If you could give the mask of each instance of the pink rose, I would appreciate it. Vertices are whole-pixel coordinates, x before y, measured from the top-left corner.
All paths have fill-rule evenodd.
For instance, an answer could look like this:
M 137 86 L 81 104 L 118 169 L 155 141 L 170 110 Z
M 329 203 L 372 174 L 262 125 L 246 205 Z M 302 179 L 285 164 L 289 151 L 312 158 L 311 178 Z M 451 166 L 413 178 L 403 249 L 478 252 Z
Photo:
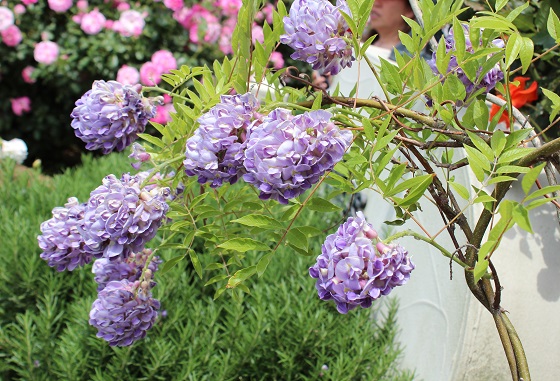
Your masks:
M 6 29 L 2 30 L 0 33 L 5 44 L 10 47 L 14 47 L 18 45 L 22 40 L 22 34 L 19 28 L 15 25 L 11 25 Z
M 29 98 L 27 97 L 18 97 L 20 98 L 16 98 L 10 99 L 11 103 L 12 109 L 15 115 L 21 116 L 24 113 L 30 112 L 31 110 L 31 102 Z
M 183 8 L 184 6 L 184 4 L 183 0 L 164 0 L 163 2 L 166 7 L 174 11 L 177 11 Z
M 130 9 L 130 4 L 129 4 L 125 2 L 121 2 L 123 3 L 118 3 L 117 8 L 118 11 L 125 11 Z
M 71 8 L 73 4 L 73 0 L 48 0 L 48 4 L 49 8 L 58 13 L 66 12 L 67 10 Z
M 94 35 L 99 33 L 103 28 L 105 24 L 106 20 L 105 16 L 96 8 L 90 12 L 83 15 L 80 26 L 85 33 L 89 35 Z
M 123 65 L 118 71 L 116 80 L 121 83 L 125 85 L 137 85 L 140 81 L 140 75 L 139 71 L 135 68 L 127 65 Z
M 21 0 L 23 4 L 27 6 L 28 5 L 36 4 L 39 1 L 37 0 Z
M 32 76 L 32 75 L 35 70 L 35 68 L 31 66 L 26 66 L 22 71 L 22 77 L 25 82 L 31 84 L 36 82 L 36 81 Z
M 240 9 L 242 5 L 242 0 L 219 0 L 214 4 L 218 7 L 222 9 L 224 15 L 229 16 L 236 16 L 239 12 Z
M 197 4 L 191 9 L 193 22 L 189 29 L 189 36 L 192 42 L 196 44 L 201 42 L 200 37 L 204 42 L 212 44 L 217 41 L 220 36 L 221 26 L 219 20 L 205 8 Z
M 274 69 L 278 69 L 276 70 L 283 68 L 285 63 L 283 57 L 283 55 L 279 52 L 273 51 L 270 56 L 270 61 L 272 64 Z
M 35 45 L 34 53 L 34 57 L 37 62 L 46 64 L 48 65 L 53 63 L 57 60 L 59 53 L 59 49 L 58 45 L 54 42 L 50 41 L 43 41 Z
M 227 27 L 223 27 L 218 42 L 219 48 L 223 53 L 227 55 L 232 53 L 231 40 L 231 39 L 234 29 L 232 28 Z
M 2 31 L 14 24 L 14 15 L 12 11 L 8 8 L 4 6 L 0 6 L 0 31 Z
M 122 12 L 119 20 L 114 22 L 113 29 L 119 33 L 123 36 L 127 37 L 134 36 L 138 36 L 142 34 L 143 29 L 145 25 L 144 17 L 141 13 L 134 10 L 127 10 Z
M 159 50 L 152 55 L 151 60 L 160 70 L 163 73 L 170 72 L 168 71 L 177 69 L 177 63 L 172 53 L 166 50 Z
M 76 5 L 79 11 L 86 12 L 88 8 L 88 1 L 86 0 L 78 0 L 76 4 Z
M 153 62 L 149 61 L 144 63 L 140 69 L 140 80 L 142 84 L 149 86 L 153 86 L 161 82 L 161 72 L 158 67 Z
M 251 36 L 252 34 L 252 40 L 254 44 L 257 41 L 261 43 L 261 44 L 264 43 L 264 35 L 263 28 L 260 26 L 256 24 L 255 23 L 252 27 Z
M 175 110 L 172 103 L 168 103 L 163 105 L 158 105 L 156 108 L 156 115 L 154 118 L 150 119 L 150 121 L 161 124 L 165 124 L 171 121 L 171 118 L 170 113 L 175 112 Z
M 18 15 L 24 14 L 26 11 L 26 9 L 24 5 L 20 4 L 16 4 L 14 7 L 14 13 Z
M 193 25 L 193 13 L 190 8 L 186 7 L 183 8 L 173 13 L 173 17 L 179 24 L 183 26 L 183 28 L 188 29 Z

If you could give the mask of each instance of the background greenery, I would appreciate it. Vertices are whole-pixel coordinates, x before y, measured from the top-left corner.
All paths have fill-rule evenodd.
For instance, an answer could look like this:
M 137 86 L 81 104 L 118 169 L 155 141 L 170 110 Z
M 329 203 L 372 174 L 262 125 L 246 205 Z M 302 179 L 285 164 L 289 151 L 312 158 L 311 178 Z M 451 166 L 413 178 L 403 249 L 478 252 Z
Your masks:
M 246 295 L 239 303 L 225 295 L 213 302 L 213 286 L 203 287 L 207 279 L 201 280 L 190 266 L 190 261 L 182 261 L 164 275 L 156 274 L 155 296 L 161 300 L 165 318 L 161 316 L 146 338 L 127 348 L 112 348 L 104 341 L 95 337 L 95 329 L 88 325 L 88 313 L 96 294 L 91 265 L 73 272 L 58 273 L 39 258 L 40 251 L 36 242 L 40 223 L 51 217 L 52 206 L 63 205 L 68 197 L 75 196 L 83 202 L 106 174 L 126 172 L 131 168 L 123 154 L 113 154 L 99 159 L 83 156 L 83 166 L 54 177 L 38 177 L 35 172 L 16 170 L 11 160 L 0 161 L 0 235 L 2 242 L 0 246 L 0 379 L 9 380 L 314 380 L 411 380 L 411 373 L 399 369 L 397 360 L 399 351 L 396 342 L 395 305 L 389 305 L 382 314 L 378 309 L 352 311 L 347 315 L 340 315 L 333 304 L 320 301 L 315 292 L 314 280 L 306 275 L 312 258 L 299 256 L 290 249 L 280 249 L 263 277 L 251 285 L 251 295 Z M 322 217 L 312 219 L 318 228 L 324 228 L 333 222 Z M 319 252 L 321 243 L 315 242 L 314 252 Z M 168 259 L 174 255 L 164 251 L 162 256 Z

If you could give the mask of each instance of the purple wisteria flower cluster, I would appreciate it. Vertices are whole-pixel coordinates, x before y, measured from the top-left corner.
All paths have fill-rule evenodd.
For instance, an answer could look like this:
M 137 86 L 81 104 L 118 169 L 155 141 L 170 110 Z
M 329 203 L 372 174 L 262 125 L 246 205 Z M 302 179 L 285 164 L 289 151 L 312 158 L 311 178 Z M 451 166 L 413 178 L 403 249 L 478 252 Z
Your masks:
M 290 199 L 298 196 L 318 182 L 321 177 L 341 160 L 352 141 L 353 135 L 349 130 L 341 130 L 331 121 L 332 113 L 322 110 L 317 110 L 294 116 L 287 109 L 276 109 L 264 118 L 256 112 L 259 104 L 252 94 L 248 93 L 244 95 L 222 96 L 223 101 L 199 118 L 200 126 L 186 144 L 186 158 L 183 162 L 187 176 L 198 176 L 199 183 L 211 182 L 210 187 L 219 187 L 226 181 L 234 183 L 242 176 L 243 180 L 259 188 L 261 199 L 274 199 L 285 204 Z
M 198 181 L 202 184 L 209 182 L 213 188 L 221 186 L 224 181 L 234 184 L 242 173 L 242 163 L 247 129 L 254 120 L 260 118 L 256 111 L 260 105 L 257 99 L 250 93 L 242 95 L 225 95 L 221 97 L 221 101 L 198 119 L 200 126 L 186 142 L 186 158 L 183 162 L 187 176 L 198 176 Z
M 97 336 L 109 342 L 110 346 L 128 346 L 145 336 L 148 329 L 152 327 L 155 321 L 160 305 L 159 301 L 152 298 L 148 280 L 131 282 L 127 279 L 109 282 L 105 288 L 99 292 L 98 298 L 94 301 L 89 317 L 89 323 L 98 330 Z
M 284 28 L 286 33 L 280 37 L 280 42 L 289 46 L 295 50 L 291 58 L 309 63 L 315 69 L 324 74 L 336 75 L 343 68 L 350 67 L 354 59 L 351 45 L 348 40 L 351 36 L 349 28 L 340 11 L 350 15 L 350 11 L 344 0 L 338 0 L 336 7 L 327 0 L 296 0 L 291 6 L 288 16 L 284 18 Z
M 289 110 L 281 109 L 276 109 L 264 118 L 262 123 L 252 126 L 249 132 L 246 144 L 245 157 L 243 164 L 247 173 L 243 175 L 243 179 L 247 182 L 255 185 L 259 190 L 261 199 L 271 198 L 285 204 L 292 198 L 296 197 L 317 183 L 322 176 L 333 168 L 335 164 L 341 160 L 346 150 L 350 146 L 353 136 L 351 132 L 347 130 L 341 131 L 330 119 L 332 115 L 329 111 L 319 110 L 304 113 L 294 117 Z
M 100 252 L 91 248 L 85 244 L 83 232 L 84 226 L 84 221 L 85 203 L 80 203 L 76 197 L 70 197 L 64 207 L 55 207 L 52 212 L 53 217 L 42 223 L 40 228 L 42 235 L 38 236 L 38 243 L 42 251 L 41 258 L 47 261 L 49 266 L 54 267 L 59 271 L 67 270 L 72 271 L 77 267 L 90 263 L 94 255 Z
M 340 313 L 344 314 L 358 306 L 365 308 L 370 307 L 373 301 L 384 295 L 388 295 L 394 287 L 403 285 L 408 281 L 411 271 L 415 268 L 408 255 L 407 250 L 398 245 L 387 245 L 379 241 L 377 232 L 373 228 L 366 220 L 362 212 L 358 212 L 356 217 L 350 217 L 344 224 L 340 226 L 337 232 L 328 236 L 322 246 L 322 253 L 317 258 L 316 264 L 309 269 L 310 276 L 317 279 L 316 286 L 319 297 L 323 300 L 334 300 Z M 373 240 L 378 240 L 374 246 Z
M 141 89 L 140 85 L 135 86 L 125 85 L 115 81 L 108 81 L 98 80 L 93 83 L 92 89 L 87 92 L 75 103 L 75 107 L 71 114 L 72 120 L 71 125 L 77 137 L 84 141 L 88 150 L 95 150 L 100 149 L 105 155 L 115 150 L 121 151 L 128 146 L 138 138 L 138 133 L 143 133 L 150 118 L 154 117 L 156 113 L 156 105 L 160 103 L 160 97 L 152 98 L 143 97 L 140 93 Z
M 496 85 L 499 82 L 504 79 L 504 74 L 498 63 L 487 72 L 482 75 L 482 68 L 478 69 L 476 80 L 474 82 L 468 78 L 463 69 L 459 67 L 456 56 L 452 55 L 450 59 L 446 73 L 440 73 L 436 64 L 437 54 L 435 51 L 428 63 L 434 74 L 445 75 L 453 70 L 466 88 L 467 98 L 472 94 L 481 89 L 486 93 L 490 92 Z M 453 28 L 451 28 L 448 34 L 443 41 L 446 47 L 446 53 L 456 51 L 456 43 Z M 462 25 L 462 32 L 464 32 L 466 51 L 473 54 L 474 50 L 469 34 L 469 27 L 466 25 Z M 503 40 L 499 38 L 492 41 L 493 47 L 500 48 L 504 48 L 505 44 Z
M 161 261 L 151 250 L 145 248 L 146 243 L 154 237 L 163 221 L 168 210 L 169 189 L 153 184 L 142 184 L 157 177 L 145 171 L 135 175 L 125 174 L 119 180 L 113 175 L 107 176 L 98 188 L 91 192 L 89 202 L 80 204 L 76 198 L 70 198 L 65 206 L 54 208 L 52 218 L 41 224 L 41 233 L 38 237 L 39 246 L 43 251 L 40 256 L 59 271 L 73 270 L 90 262 L 96 257 L 93 268 L 99 292 L 98 299 L 94 302 L 90 315 L 90 323 L 98 329 L 98 337 L 102 337 L 112 345 L 125 346 L 145 336 L 146 330 L 153 325 L 160 303 L 152 297 L 151 290 L 155 285 L 152 279 Z
M 89 232 L 86 242 L 89 246 L 102 249 L 105 258 L 127 257 L 130 253 L 142 250 L 146 243 L 154 237 L 158 230 L 168 209 L 168 205 L 165 201 L 169 194 L 169 188 L 162 188 L 156 187 L 149 190 L 140 188 L 145 176 L 141 174 L 133 176 L 126 174 L 119 180 L 113 174 L 103 178 L 103 184 L 91 192 L 84 217 L 85 223 L 85 229 Z

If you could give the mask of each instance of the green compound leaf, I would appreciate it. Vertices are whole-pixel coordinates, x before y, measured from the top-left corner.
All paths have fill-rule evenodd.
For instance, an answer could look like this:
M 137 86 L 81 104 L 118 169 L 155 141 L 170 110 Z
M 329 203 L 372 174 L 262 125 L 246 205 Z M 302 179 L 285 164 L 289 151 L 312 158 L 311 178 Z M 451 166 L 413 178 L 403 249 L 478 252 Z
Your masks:
M 526 196 L 529 193 L 531 188 L 537 179 L 539 175 L 542 171 L 546 163 L 544 163 L 540 165 L 531 169 L 524 175 L 521 184 L 524 192 Z
M 331 212 L 338 212 L 342 210 L 343 209 L 336 205 L 325 199 L 318 197 L 316 197 L 311 200 L 307 206 L 308 208 L 312 210 L 326 213 Z

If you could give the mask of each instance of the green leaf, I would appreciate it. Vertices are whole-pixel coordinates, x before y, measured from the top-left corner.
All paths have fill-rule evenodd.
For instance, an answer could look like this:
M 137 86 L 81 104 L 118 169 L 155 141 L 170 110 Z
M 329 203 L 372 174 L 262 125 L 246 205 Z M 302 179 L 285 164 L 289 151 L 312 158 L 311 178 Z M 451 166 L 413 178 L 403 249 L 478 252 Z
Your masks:
M 446 49 L 446 44 L 442 42 L 438 44 L 438 46 L 436 54 L 436 66 L 439 72 L 439 73 L 443 74 L 447 73 L 448 65 L 449 67 L 449 62 L 451 58 L 451 54 L 447 54 Z
M 455 51 L 457 62 L 460 63 L 463 61 L 466 50 L 466 42 L 465 37 L 464 30 L 461 24 L 455 16 L 452 23 L 454 34 L 453 34 L 455 42 Z M 459 97 L 455 99 L 463 99 Z M 447 73 L 445 71 L 441 73 Z
M 213 277 L 204 284 L 204 286 L 207 286 L 225 279 L 229 276 L 226 274 L 221 274 Z
M 522 5 L 515 8 L 510 12 L 506 18 L 508 21 L 512 22 L 530 5 L 530 1 L 528 1 L 523 4 Z
M 462 185 L 458 183 L 452 181 L 448 181 L 448 183 L 459 195 L 461 197 L 466 200 L 467 200 L 471 197 L 470 196 L 468 189 Z
M 343 209 L 329 201 L 319 197 L 315 197 L 307 204 L 308 208 L 312 210 L 326 213 L 331 212 L 338 212 L 342 210 Z
M 496 0 L 495 5 L 495 11 L 498 12 L 500 10 L 507 4 L 508 0 Z
M 292 245 L 302 250 L 307 251 L 308 249 L 308 240 L 306 235 L 297 228 L 293 228 L 287 233 L 286 238 L 287 243 Z
M 483 130 L 487 130 L 489 122 L 489 109 L 484 100 L 475 100 L 473 108 L 473 119 L 478 129 Z M 486 152 L 479 148 L 489 159 L 489 160 L 493 160 L 493 154 L 491 158 L 487 155 L 487 150 Z M 488 145 L 485 143 L 483 144 L 486 146 Z M 480 137 L 479 139 L 484 142 Z
M 505 147 L 506 142 L 507 140 L 503 131 L 499 130 L 496 130 L 492 136 L 491 139 L 491 146 L 493 153 L 495 157 L 499 157 Z
M 160 272 L 162 275 L 166 273 L 178 263 L 182 260 L 184 259 L 186 254 L 184 254 L 171 258 L 170 260 L 166 261 L 165 262 Z
M 375 132 L 373 127 L 371 123 L 368 118 L 363 118 L 362 120 L 362 124 L 364 129 L 364 133 L 367 139 L 373 142 L 375 139 Z
M 234 288 L 242 282 L 244 281 L 256 273 L 257 269 L 258 268 L 254 265 L 237 271 L 229 280 L 227 284 L 227 288 Z
M 390 63 L 386 60 L 380 57 L 381 65 L 381 80 L 387 84 L 389 91 L 396 94 L 401 93 L 403 89 L 403 85 L 402 80 L 396 66 Z
M 142 139 L 145 140 L 150 143 L 160 148 L 165 148 L 165 144 L 159 139 L 151 135 L 144 133 L 140 133 L 136 135 Z
M 526 147 L 528 148 L 514 148 L 509 150 L 505 152 L 500 156 L 498 160 L 498 164 L 502 164 L 509 163 L 513 162 L 525 156 L 530 153 L 533 149 L 534 148 L 530 148 Z
M 516 181 L 518 180 L 514 177 L 502 175 L 503 176 L 496 176 L 491 178 L 486 184 L 487 185 L 489 185 L 504 182 Z
M 466 90 L 464 85 L 460 79 L 455 75 L 450 75 L 443 84 L 443 92 L 445 99 L 451 100 L 464 99 L 466 96 Z
M 526 209 L 529 210 L 533 209 L 542 205 L 550 202 L 553 200 L 559 199 L 557 198 L 559 197 L 555 197 L 551 198 L 545 198 L 537 199 L 532 201 L 526 205 Z
M 546 195 L 547 194 L 553 194 L 551 193 L 560 191 L 560 185 L 550 185 L 552 186 L 547 186 L 537 190 L 526 197 L 526 200 L 528 200 Z
M 245 252 L 250 250 L 254 250 L 265 251 L 270 250 L 269 246 L 259 241 L 254 240 L 250 238 L 233 238 L 217 246 L 219 247 L 228 250 L 239 252 Z
M 511 32 L 517 30 L 514 24 L 506 19 L 501 19 L 491 16 L 483 16 L 481 17 L 473 18 L 470 23 L 471 28 L 488 28 L 492 30 L 498 31 Z
M 487 157 L 482 153 L 478 150 L 472 147 L 468 146 L 464 146 L 470 164 L 472 169 L 473 166 L 478 166 L 485 171 L 490 171 L 490 163 Z
M 202 268 L 200 262 L 196 253 L 194 250 L 190 249 L 188 252 L 191 262 L 198 276 L 202 279 Z
M 555 13 L 551 7 L 547 23 L 547 29 L 550 35 L 552 36 L 556 43 L 560 43 L 560 21 L 558 17 Z
M 473 204 L 476 203 L 495 202 L 496 200 L 495 198 L 489 195 L 482 195 L 477 197 L 473 200 Z
M 475 283 L 477 282 L 483 277 L 487 270 L 489 265 L 489 261 L 487 260 L 481 260 L 483 261 L 478 261 L 475 265 L 473 272 L 474 276 L 474 279 Z
M 540 165 L 535 167 L 530 170 L 524 175 L 521 184 L 524 192 L 526 196 L 529 193 L 531 188 L 537 179 L 539 175 L 542 171 L 546 163 L 544 163 Z
M 534 44 L 532 40 L 528 37 L 523 37 L 522 40 L 521 49 L 519 54 L 522 65 L 522 74 L 525 74 L 529 67 L 533 58 L 534 50 Z
M 311 109 L 313 110 L 317 110 L 321 108 L 322 104 L 322 91 L 317 91 L 316 93 L 315 91 L 315 96 L 316 96 L 313 102 Z
M 432 174 L 428 174 L 424 175 L 418 176 L 405 180 L 389 191 L 383 196 L 390 197 L 398 194 L 406 190 L 412 189 L 412 188 L 424 183 L 428 182 L 428 186 L 431 182 L 434 176 Z
M 500 174 L 505 173 L 510 174 L 525 173 L 529 171 L 531 169 L 528 167 L 524 167 L 512 165 L 506 165 L 499 167 L 495 172 L 495 173 Z
M 268 229 L 282 229 L 283 227 L 281 223 L 273 218 L 265 215 L 257 214 L 249 214 L 251 215 L 246 215 L 239 218 L 231 221 L 233 223 L 238 223 L 245 226 L 258 227 Z
M 475 146 L 486 158 L 489 162 L 493 161 L 494 157 L 494 155 L 493 151 L 489 145 L 480 137 L 476 134 L 469 131 L 467 131 L 467 133 L 472 142 Z M 488 110 L 488 107 L 484 105 L 484 109 Z M 488 120 L 486 116 L 486 124 Z
M 266 269 L 271 261 L 273 254 L 274 256 L 274 251 L 261 257 L 257 264 L 257 271 L 258 277 L 262 276 L 266 270 Z
M 541 88 L 543 92 L 548 99 L 552 101 L 553 105 L 550 116 L 550 122 L 552 122 L 560 111 L 560 96 L 557 94 L 547 89 L 543 88 Z
M 510 67 L 512 63 L 516 60 L 520 52 L 522 47 L 524 46 L 521 35 L 517 33 L 513 33 L 509 38 L 507 42 L 505 51 L 506 57 L 506 67 Z
M 512 213 L 512 217 L 515 222 L 516 223 L 523 229 L 532 234 L 533 234 L 533 232 L 529 218 L 527 209 L 520 204 L 519 204 L 513 209 Z

